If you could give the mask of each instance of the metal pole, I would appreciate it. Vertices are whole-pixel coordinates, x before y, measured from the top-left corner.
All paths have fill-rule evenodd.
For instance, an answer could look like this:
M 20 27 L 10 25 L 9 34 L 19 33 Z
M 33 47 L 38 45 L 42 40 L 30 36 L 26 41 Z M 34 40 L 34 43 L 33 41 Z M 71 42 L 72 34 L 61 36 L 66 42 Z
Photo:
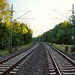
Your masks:
M 11 17 L 10 22 L 10 26 L 9 39 L 9 43 L 8 52 L 11 53 L 12 53 L 12 29 L 13 21 L 12 23 L 13 13 L 13 4 L 11 7 Z
M 72 47 L 74 47 L 74 30 L 73 32 L 74 24 L 74 3 L 72 6 Z

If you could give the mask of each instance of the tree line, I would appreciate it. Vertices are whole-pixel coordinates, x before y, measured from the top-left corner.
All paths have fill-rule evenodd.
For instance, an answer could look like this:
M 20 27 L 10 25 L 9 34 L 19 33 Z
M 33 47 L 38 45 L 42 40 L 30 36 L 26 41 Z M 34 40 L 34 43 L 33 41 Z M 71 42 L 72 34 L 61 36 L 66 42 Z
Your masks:
M 72 32 L 72 27 L 71 23 L 68 22 L 70 21 L 65 21 L 56 25 L 55 26 L 54 28 L 49 30 L 50 31 L 45 32 L 41 35 L 37 37 L 34 38 L 34 41 L 49 42 L 51 43 L 62 44 L 68 44 L 66 45 L 70 44 L 71 46 L 72 42 L 72 34 L 73 34 L 75 38 L 75 20 L 74 20 L 73 33 Z M 74 41 L 75 43 L 75 40 Z
M 10 26 L 10 16 L 11 16 L 10 12 L 10 8 L 8 3 L 7 0 L 0 0 L 0 49 L 3 49 L 7 48 L 9 43 L 7 42 L 9 42 L 9 38 Z M 30 43 L 32 40 L 32 36 L 33 32 L 32 29 L 28 28 L 28 24 L 21 23 L 16 20 L 13 22 L 12 29 L 12 44 L 13 46 L 18 45 L 20 46 L 26 44 Z

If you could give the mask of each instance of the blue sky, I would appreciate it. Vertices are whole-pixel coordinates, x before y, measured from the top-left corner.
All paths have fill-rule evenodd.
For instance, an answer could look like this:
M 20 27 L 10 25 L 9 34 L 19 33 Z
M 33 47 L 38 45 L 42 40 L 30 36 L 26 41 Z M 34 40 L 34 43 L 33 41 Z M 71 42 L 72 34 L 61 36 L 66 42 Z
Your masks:
M 25 23 L 27 23 L 29 26 L 33 31 L 33 37 L 37 36 L 45 32 L 45 31 L 49 31 L 48 30 L 53 28 L 55 25 L 60 23 L 61 22 L 65 21 L 67 19 L 65 18 L 59 14 L 54 11 L 55 9 L 57 11 L 66 17 L 69 18 L 70 15 L 71 17 L 72 12 L 68 10 L 71 10 L 72 8 L 72 4 L 75 4 L 75 0 L 8 0 L 8 1 L 10 5 L 13 4 L 14 8 L 13 7 L 14 11 L 26 11 L 24 12 L 14 12 L 13 15 L 13 19 L 14 19 L 29 11 L 31 11 L 31 12 L 21 18 L 36 18 L 34 20 L 26 19 L 18 19 L 18 21 Z M 56 19 L 57 18 L 59 19 Z

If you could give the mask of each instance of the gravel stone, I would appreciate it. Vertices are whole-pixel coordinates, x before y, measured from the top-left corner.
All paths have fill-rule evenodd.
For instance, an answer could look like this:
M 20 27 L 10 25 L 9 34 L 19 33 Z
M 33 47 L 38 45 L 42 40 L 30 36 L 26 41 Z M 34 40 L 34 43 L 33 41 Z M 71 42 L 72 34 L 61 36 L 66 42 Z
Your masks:
M 40 43 L 39 47 L 37 48 L 33 54 L 29 59 L 30 60 L 26 61 L 24 67 L 25 67 L 24 70 L 25 75 L 49 75 L 49 71 L 47 58 L 46 51 L 42 44 Z

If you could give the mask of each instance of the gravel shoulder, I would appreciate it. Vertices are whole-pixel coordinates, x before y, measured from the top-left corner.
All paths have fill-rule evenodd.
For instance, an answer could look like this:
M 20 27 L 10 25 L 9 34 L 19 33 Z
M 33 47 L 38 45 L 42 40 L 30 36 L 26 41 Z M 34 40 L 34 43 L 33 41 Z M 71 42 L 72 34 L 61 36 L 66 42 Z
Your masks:
M 58 50 L 66 55 L 75 61 L 75 55 L 74 57 L 72 53 L 68 53 L 58 49 Z M 52 45 L 47 45 L 50 46 Z M 56 47 L 56 49 L 57 49 L 57 48 Z
M 39 45 L 33 53 L 28 59 L 27 62 L 26 60 L 23 67 L 25 68 L 22 68 L 22 72 L 23 70 L 22 75 L 49 75 L 49 72 L 48 63 L 46 51 L 43 44 L 41 43 L 39 43 Z M 18 51 L 9 55 L 10 56 L 5 57 L 1 57 L 0 60 L 0 61 L 10 57 L 20 52 L 29 48 L 30 47 L 26 48 L 20 51 Z M 20 75 L 22 74 L 17 74 Z
M 25 75 L 49 75 L 49 71 L 47 58 L 46 51 L 42 44 L 40 43 L 38 48 L 37 48 L 33 54 L 29 59 L 30 60 L 26 61 L 24 67 L 25 65 L 25 69 L 24 72 L 25 70 Z
M 1 61 L 8 58 L 17 54 L 30 48 L 34 46 L 32 45 L 28 47 L 21 50 L 16 51 L 15 53 L 11 53 L 11 54 L 5 57 L 1 56 L 0 57 L 0 61 Z

